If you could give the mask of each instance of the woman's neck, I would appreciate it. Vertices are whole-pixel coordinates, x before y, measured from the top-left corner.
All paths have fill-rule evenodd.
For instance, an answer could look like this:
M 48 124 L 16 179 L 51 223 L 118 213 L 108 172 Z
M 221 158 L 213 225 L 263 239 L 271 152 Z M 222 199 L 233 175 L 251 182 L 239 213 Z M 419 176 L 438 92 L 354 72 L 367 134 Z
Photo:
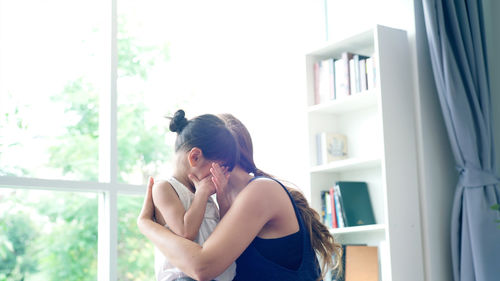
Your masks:
M 230 188 L 229 189 L 230 194 L 233 200 L 247 185 L 248 183 L 253 177 L 239 166 L 236 166 L 231 173 L 228 184 Z

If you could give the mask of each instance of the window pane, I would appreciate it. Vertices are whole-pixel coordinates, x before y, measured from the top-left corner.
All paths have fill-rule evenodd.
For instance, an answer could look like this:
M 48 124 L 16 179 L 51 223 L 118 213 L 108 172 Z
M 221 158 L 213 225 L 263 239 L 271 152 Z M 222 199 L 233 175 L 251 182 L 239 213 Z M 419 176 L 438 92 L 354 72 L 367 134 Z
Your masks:
M 109 69 L 105 68 L 109 61 L 109 34 L 106 30 L 110 20 L 102 1 L 94 0 L 85 1 L 51 0 L 46 1 L 28 0 L 11 1 L 0 0 L 0 171 L 0 175 L 12 175 L 45 178 L 96 180 L 98 169 L 98 97 L 109 85 Z
M 136 224 L 138 215 L 142 206 L 143 200 L 143 196 L 124 195 L 119 195 L 118 200 L 118 280 L 133 280 L 137 281 L 144 280 L 154 280 L 154 252 L 152 244 L 139 231 Z
M 118 54 L 118 79 L 117 83 L 118 93 L 118 152 L 119 172 L 118 177 L 120 181 L 135 184 L 142 184 L 146 182 L 149 175 L 156 175 L 168 161 L 172 154 L 171 141 L 166 141 L 168 121 L 163 117 L 167 114 L 172 114 L 172 108 L 176 107 L 177 100 L 173 98 L 171 87 L 173 80 L 168 76 L 172 70 L 170 62 L 170 44 L 168 35 L 165 31 L 166 17 L 162 12 L 165 7 L 165 1 L 144 1 L 120 0 L 118 4 L 118 36 L 117 40 Z
M 83 193 L 29 190 L 0 188 L 0 280 L 97 280 L 97 236 L 98 208 L 97 193 Z

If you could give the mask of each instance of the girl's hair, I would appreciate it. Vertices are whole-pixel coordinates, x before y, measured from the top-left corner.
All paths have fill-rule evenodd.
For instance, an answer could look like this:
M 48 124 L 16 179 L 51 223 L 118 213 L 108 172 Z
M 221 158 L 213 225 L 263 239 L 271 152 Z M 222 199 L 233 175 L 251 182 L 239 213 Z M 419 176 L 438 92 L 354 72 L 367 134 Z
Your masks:
M 294 188 L 286 187 L 292 197 L 297 207 L 310 234 L 312 246 L 321 259 L 322 276 L 318 280 L 323 278 L 327 271 L 334 268 L 339 273 L 342 268 L 340 265 L 341 261 L 342 251 L 341 245 L 335 241 L 329 230 L 320 220 L 320 216 L 314 209 L 309 206 L 308 202 L 302 193 L 298 190 Z M 247 129 L 242 122 L 230 114 L 220 114 L 219 116 L 234 135 L 239 147 L 239 160 L 237 163 L 242 169 L 249 173 L 253 173 L 256 176 L 263 176 L 273 178 L 273 176 L 257 168 L 253 159 L 253 147 L 251 137 Z
M 175 152 L 181 151 L 188 151 L 195 147 L 199 148 L 202 152 L 204 157 L 209 160 L 222 162 L 221 165 L 227 167 L 230 172 L 238 162 L 238 146 L 232 134 L 221 119 L 214 115 L 210 114 L 206 114 L 198 116 L 188 121 L 185 117 L 185 112 L 182 110 L 178 110 L 173 117 L 167 117 L 171 119 L 169 129 L 178 134 L 175 143 Z

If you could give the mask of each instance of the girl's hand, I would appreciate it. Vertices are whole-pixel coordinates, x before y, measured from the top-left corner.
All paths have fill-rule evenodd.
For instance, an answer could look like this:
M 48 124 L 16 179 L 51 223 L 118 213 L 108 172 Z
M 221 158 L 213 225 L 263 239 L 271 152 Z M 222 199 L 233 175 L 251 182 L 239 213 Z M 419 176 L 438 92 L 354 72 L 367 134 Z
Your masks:
M 216 188 L 212 180 L 212 176 L 210 175 L 209 175 L 202 179 L 198 179 L 195 175 L 191 174 L 188 175 L 189 178 L 193 183 L 195 187 L 196 191 L 195 190 L 196 193 L 201 192 L 205 193 L 208 197 L 216 193 Z
M 223 194 L 227 191 L 226 189 L 228 185 L 228 182 L 230 174 L 227 169 L 227 167 L 222 168 L 219 164 L 215 163 L 212 163 L 212 167 L 211 167 L 210 171 L 212 175 L 212 180 L 215 186 L 217 194 Z
M 143 206 L 138 217 L 137 222 L 138 227 L 141 231 L 142 233 L 142 229 L 143 222 L 150 221 L 154 221 L 154 205 L 152 197 L 152 189 L 154 184 L 154 180 L 151 176 L 149 179 L 148 185 L 145 196 Z

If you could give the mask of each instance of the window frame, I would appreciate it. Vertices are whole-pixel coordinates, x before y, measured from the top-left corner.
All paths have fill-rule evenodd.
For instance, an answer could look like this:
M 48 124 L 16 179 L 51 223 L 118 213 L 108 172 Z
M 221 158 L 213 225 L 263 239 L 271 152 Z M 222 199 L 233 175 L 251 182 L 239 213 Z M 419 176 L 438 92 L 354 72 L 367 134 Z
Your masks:
M 118 220 L 117 199 L 119 194 L 144 195 L 146 190 L 143 186 L 118 182 L 117 111 L 118 50 L 117 45 L 118 26 L 117 17 L 117 0 L 111 0 L 104 3 L 104 7 L 111 16 L 111 20 L 108 24 L 106 31 L 110 36 L 106 47 L 110 55 L 107 65 L 110 74 L 109 79 L 108 91 L 102 92 L 99 98 L 100 103 L 99 114 L 99 160 L 98 181 L 83 181 L 48 179 L 6 176 L 0 176 L 0 188 L 23 189 L 32 189 L 53 191 L 80 192 L 95 192 L 98 196 L 98 248 L 97 277 L 99 281 L 112 281 L 117 280 L 118 276 L 117 268 L 118 264 Z

